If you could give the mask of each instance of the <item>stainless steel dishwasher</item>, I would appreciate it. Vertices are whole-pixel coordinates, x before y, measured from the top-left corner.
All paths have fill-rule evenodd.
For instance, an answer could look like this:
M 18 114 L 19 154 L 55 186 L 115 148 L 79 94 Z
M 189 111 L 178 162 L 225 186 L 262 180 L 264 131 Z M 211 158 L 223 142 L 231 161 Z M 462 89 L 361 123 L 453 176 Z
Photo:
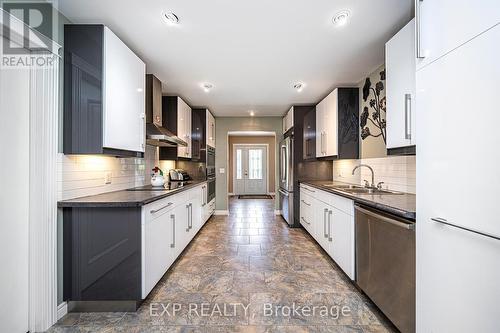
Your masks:
M 415 273 L 416 269 L 415 246 L 415 222 L 394 216 L 374 209 L 356 205 L 355 209 L 356 259 L 356 283 L 402 333 L 415 332 Z

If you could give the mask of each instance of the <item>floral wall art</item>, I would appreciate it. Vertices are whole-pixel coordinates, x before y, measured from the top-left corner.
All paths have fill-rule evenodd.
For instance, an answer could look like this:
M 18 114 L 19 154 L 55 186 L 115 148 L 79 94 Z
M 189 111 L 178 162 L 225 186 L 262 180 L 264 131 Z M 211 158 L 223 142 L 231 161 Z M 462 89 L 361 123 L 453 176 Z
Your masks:
M 382 157 L 386 156 L 386 107 L 385 84 L 385 66 L 383 65 L 374 71 L 359 84 L 360 92 L 360 134 L 361 138 L 360 142 L 361 157 L 365 158 Z

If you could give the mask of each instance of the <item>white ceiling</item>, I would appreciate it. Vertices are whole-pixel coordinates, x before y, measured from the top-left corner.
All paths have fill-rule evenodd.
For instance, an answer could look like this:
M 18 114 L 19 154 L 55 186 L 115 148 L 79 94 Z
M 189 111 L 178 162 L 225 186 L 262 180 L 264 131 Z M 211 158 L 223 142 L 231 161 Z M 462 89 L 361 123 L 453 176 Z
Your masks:
M 292 104 L 315 104 L 335 87 L 356 84 L 368 73 L 384 62 L 384 43 L 411 19 L 412 0 L 318 0 L 311 1 L 297 0 L 215 0 L 211 1 L 175 0 L 150 0 L 146 1 L 130 0 L 59 0 L 60 11 L 74 23 L 102 23 L 108 26 L 146 62 L 148 73 L 154 73 L 164 84 L 163 89 L 166 94 L 179 95 L 192 106 L 207 106 L 217 116 L 248 116 L 250 110 L 254 110 L 256 116 L 270 116 L 283 115 Z M 347 8 L 351 13 L 348 24 L 340 27 L 332 25 L 332 17 L 338 12 Z M 168 26 L 161 18 L 162 11 L 173 11 L 180 19 L 179 26 Z M 211 82 L 215 87 L 206 94 L 200 86 L 203 82 Z M 298 81 L 305 82 L 305 88 L 299 93 L 291 87 Z

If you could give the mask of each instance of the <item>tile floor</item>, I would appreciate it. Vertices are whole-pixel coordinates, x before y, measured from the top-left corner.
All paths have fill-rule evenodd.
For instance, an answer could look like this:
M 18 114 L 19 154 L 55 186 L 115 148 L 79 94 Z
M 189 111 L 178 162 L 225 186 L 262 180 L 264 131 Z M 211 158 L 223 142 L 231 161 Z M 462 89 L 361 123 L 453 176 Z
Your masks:
M 282 218 L 274 215 L 274 201 L 262 199 L 253 200 L 232 198 L 230 202 L 230 216 L 213 216 L 154 289 L 136 313 L 69 313 L 47 332 L 281 332 L 394 332 L 395 330 L 364 295 L 360 293 L 334 263 L 303 229 L 289 229 Z

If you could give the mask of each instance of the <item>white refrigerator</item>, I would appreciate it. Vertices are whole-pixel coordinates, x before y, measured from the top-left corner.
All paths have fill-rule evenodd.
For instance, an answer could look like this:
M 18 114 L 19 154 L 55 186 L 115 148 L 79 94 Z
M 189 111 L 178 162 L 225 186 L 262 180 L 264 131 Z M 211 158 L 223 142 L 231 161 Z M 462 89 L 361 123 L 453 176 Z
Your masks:
M 416 0 L 416 31 L 418 60 L 416 77 L 417 83 L 417 129 L 419 133 L 417 144 L 417 209 L 416 246 L 417 332 L 500 332 L 500 213 L 500 149 L 500 0 L 467 1 L 463 0 Z

